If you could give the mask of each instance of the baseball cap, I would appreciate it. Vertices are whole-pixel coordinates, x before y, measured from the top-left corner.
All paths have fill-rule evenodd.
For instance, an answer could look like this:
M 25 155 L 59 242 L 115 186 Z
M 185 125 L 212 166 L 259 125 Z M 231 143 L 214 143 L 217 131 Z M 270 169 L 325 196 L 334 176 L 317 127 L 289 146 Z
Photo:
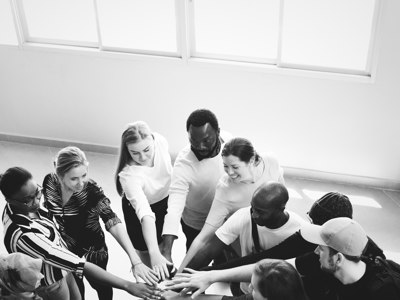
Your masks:
M 300 232 L 303 238 L 309 242 L 320 245 L 328 246 L 341 253 L 346 255 L 358 257 L 362 255 L 363 251 L 367 244 L 368 240 L 366 233 L 361 226 L 355 221 L 346 217 L 338 217 L 340 218 L 335 218 L 328 221 L 321 226 L 312 224 L 307 224 L 303 225 Z

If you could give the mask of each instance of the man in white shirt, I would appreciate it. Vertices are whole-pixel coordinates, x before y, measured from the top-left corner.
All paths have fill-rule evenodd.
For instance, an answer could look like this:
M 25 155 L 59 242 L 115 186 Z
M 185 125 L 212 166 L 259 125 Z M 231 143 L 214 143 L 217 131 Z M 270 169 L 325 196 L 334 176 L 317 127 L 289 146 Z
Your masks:
M 168 202 L 168 212 L 165 218 L 163 230 L 163 241 L 160 248 L 163 255 L 172 262 L 171 251 L 174 240 L 178 237 L 180 222 L 187 240 L 186 245 L 188 250 L 192 242 L 203 226 L 209 212 L 215 192 L 216 186 L 220 177 L 224 174 L 222 158 L 220 153 L 225 139 L 221 137 L 217 118 L 211 111 L 204 109 L 199 109 L 191 113 L 187 120 L 186 127 L 190 144 L 181 150 L 178 155 L 174 164 Z
M 187 266 L 190 268 L 197 269 L 205 266 L 210 262 L 212 258 L 219 254 L 225 246 L 232 244 L 239 237 L 242 256 L 262 250 L 266 250 L 277 245 L 300 229 L 302 224 L 307 222 L 296 214 L 285 209 L 289 197 L 287 189 L 283 184 L 271 181 L 263 184 L 255 191 L 251 201 L 251 207 L 247 207 L 240 209 L 236 212 L 218 229 L 213 237 L 203 251 L 194 257 Z M 244 292 L 248 292 L 247 284 L 241 284 L 241 287 Z M 258 244 L 255 239 L 258 235 Z

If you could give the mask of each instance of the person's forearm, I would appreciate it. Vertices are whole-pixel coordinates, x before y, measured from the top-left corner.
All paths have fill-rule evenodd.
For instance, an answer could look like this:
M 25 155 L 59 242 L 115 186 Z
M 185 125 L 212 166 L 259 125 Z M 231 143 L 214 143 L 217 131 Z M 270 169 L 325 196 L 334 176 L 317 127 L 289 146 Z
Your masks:
M 205 248 L 210 240 L 216 229 L 210 225 L 206 224 L 205 224 L 202 229 L 201 231 L 194 240 L 191 245 L 178 270 L 178 272 L 182 272 L 182 271 L 192 260 L 197 254 L 203 253 L 207 252 Z M 205 261 L 210 260 L 206 255 L 204 258 Z
M 128 282 L 125 280 L 108 272 L 94 264 L 89 262 L 86 262 L 84 266 L 83 274 L 88 278 L 93 280 L 103 285 L 110 286 L 119 289 L 126 290 Z
M 126 231 L 122 223 L 117 223 L 109 229 L 109 231 L 121 246 L 127 254 L 128 255 L 132 265 L 133 266 L 139 263 L 141 263 L 141 260 L 136 252 L 135 248 L 134 248 Z
M 148 216 L 144 216 L 141 223 L 142 227 L 143 236 L 147 246 L 149 252 L 150 258 L 155 254 L 161 254 L 158 245 L 157 239 L 157 235 L 155 223 L 155 219 L 152 217 Z
M 211 261 L 214 258 L 219 254 L 221 253 L 225 245 L 225 244 L 214 235 L 205 243 L 205 244 L 202 251 L 198 251 L 197 253 L 188 263 L 186 267 L 191 268 L 197 270 L 208 265 Z
M 255 264 L 251 264 L 251 265 L 240 266 L 240 267 L 223 270 L 219 270 L 209 271 L 210 279 L 213 282 L 250 282 L 251 280 L 252 273 L 254 269 Z
M 167 234 L 166 234 L 162 236 L 163 240 L 162 244 L 162 248 L 160 249 L 163 255 L 171 256 L 172 250 L 172 248 L 174 241 L 177 237 L 178 236 Z

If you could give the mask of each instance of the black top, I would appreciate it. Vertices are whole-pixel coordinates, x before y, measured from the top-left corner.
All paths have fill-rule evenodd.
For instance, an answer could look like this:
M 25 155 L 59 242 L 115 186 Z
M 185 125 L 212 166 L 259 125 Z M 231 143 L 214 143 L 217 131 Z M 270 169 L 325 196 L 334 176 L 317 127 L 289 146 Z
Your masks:
M 61 184 L 55 174 L 48 174 L 43 181 L 44 205 L 54 216 L 59 226 L 59 230 L 68 247 L 71 251 L 81 256 L 89 252 L 101 249 L 105 247 L 105 240 L 104 233 L 99 222 L 99 217 L 101 217 L 107 230 L 116 224 L 121 222 L 117 215 L 113 212 L 110 206 L 110 201 L 104 194 L 102 188 L 98 186 L 96 182 L 92 180 L 87 181 L 82 191 L 73 194 L 68 202 L 63 207 L 61 195 Z
M 366 273 L 356 282 L 351 284 L 345 285 L 331 275 L 326 273 L 319 268 L 315 268 L 315 260 L 319 264 L 317 255 L 308 254 L 304 256 L 301 264 L 295 264 L 303 278 L 304 286 L 311 300 L 351 300 L 357 299 L 374 300 L 398 300 L 400 296 L 392 279 L 387 279 L 387 274 L 383 266 L 376 263 L 370 260 L 366 260 Z M 309 263 L 314 261 L 314 263 Z

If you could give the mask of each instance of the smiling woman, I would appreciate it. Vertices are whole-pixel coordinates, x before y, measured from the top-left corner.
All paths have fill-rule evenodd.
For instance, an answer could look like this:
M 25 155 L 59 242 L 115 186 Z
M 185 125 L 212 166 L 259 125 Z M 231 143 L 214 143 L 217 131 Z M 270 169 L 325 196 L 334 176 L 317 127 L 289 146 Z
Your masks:
M 135 277 L 141 277 L 148 283 L 155 283 L 157 279 L 154 272 L 142 264 L 130 242 L 127 234 L 120 220 L 110 207 L 110 200 L 105 196 L 101 187 L 88 176 L 88 162 L 84 153 L 77 147 L 66 147 L 58 152 L 54 163 L 55 167 L 55 173 L 49 174 L 45 177 L 43 185 L 44 189 L 44 205 L 55 217 L 60 227 L 60 232 L 67 245 L 69 250 L 81 257 L 85 256 L 86 260 L 96 264 L 106 270 L 108 259 L 108 251 L 105 241 L 104 233 L 100 225 L 99 220 L 100 216 L 105 223 L 105 227 L 121 245 L 130 258 L 133 268 Z M 112 299 L 112 288 L 101 285 L 89 279 L 89 283 L 97 292 L 100 299 Z M 83 280 L 77 280 L 82 294 L 84 294 Z

